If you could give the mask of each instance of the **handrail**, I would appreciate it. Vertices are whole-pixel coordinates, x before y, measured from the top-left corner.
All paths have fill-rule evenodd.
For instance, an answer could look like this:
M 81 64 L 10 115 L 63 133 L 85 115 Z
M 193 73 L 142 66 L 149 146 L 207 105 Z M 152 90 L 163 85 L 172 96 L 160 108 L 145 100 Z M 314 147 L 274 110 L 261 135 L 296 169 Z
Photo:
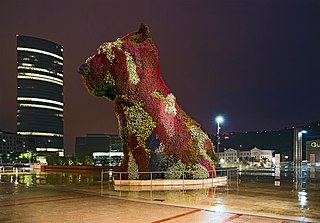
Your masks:
M 231 168 L 219 169 L 207 171 L 171 171 L 169 172 L 178 173 L 191 173 L 202 172 L 206 173 L 223 172 L 227 172 L 237 170 L 239 169 L 237 167 L 233 167 Z M 139 174 L 151 174 L 149 173 L 156 174 L 167 173 L 167 171 L 145 171 L 141 172 L 136 172 Z M 114 174 L 129 174 L 129 172 L 121 171 L 116 171 L 108 170 L 106 171 L 102 170 L 102 172 L 103 174 L 112 172 Z M 209 178 L 211 178 L 210 176 Z
M 208 173 L 209 177 L 207 178 L 200 178 L 203 180 L 208 179 L 212 179 L 212 183 L 214 180 L 214 178 L 220 176 L 226 176 L 228 180 L 232 176 L 234 176 L 234 171 L 236 174 L 236 182 L 238 182 L 238 178 L 239 172 L 238 168 L 234 167 L 235 168 L 227 168 L 219 169 L 208 171 L 170 171 L 173 173 L 181 173 L 181 177 L 180 180 L 182 180 L 182 185 L 184 189 L 185 185 L 185 180 L 190 180 L 185 178 L 185 174 L 187 173 L 192 174 L 192 178 L 190 179 L 196 179 L 194 173 L 204 172 Z M 101 191 L 103 191 L 103 183 L 104 179 L 105 179 L 103 175 L 107 173 L 109 174 L 109 180 L 112 181 L 116 180 L 115 175 L 119 175 L 118 181 L 119 180 L 120 187 L 122 186 L 122 182 L 124 178 L 123 175 L 127 175 L 130 173 L 128 172 L 123 172 L 108 170 L 106 171 L 102 170 L 101 173 Z M 153 174 L 164 174 L 167 172 L 165 171 L 146 171 L 142 172 L 138 172 L 138 175 L 143 174 L 148 174 L 148 179 L 146 179 L 152 181 L 150 182 L 151 190 L 152 190 L 153 181 L 157 179 L 162 179 L 160 178 L 155 178 L 154 179 Z M 169 180 L 177 180 L 175 179 L 166 179 Z M 210 173 L 212 173 L 211 175 L 210 177 Z M 215 176 L 214 175 L 213 173 L 215 173 Z

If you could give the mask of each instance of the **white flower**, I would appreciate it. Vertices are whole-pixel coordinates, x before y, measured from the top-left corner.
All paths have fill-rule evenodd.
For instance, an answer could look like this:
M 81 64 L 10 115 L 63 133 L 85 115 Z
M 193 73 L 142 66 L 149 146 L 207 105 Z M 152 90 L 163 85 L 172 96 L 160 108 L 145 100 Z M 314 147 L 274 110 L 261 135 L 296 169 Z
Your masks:
M 167 113 L 171 113 L 174 117 L 177 113 L 177 111 L 175 105 L 175 100 L 176 100 L 175 96 L 171 93 L 166 96 L 168 97 L 165 97 L 156 90 L 152 93 L 155 97 L 159 98 L 162 102 L 164 102 L 166 106 L 165 109 Z
M 200 127 L 193 125 L 190 126 L 191 135 L 198 140 L 197 145 L 199 148 L 203 148 L 204 146 L 205 141 L 210 139 L 209 138 L 208 135 L 204 133 Z
M 112 42 L 106 42 L 101 45 L 98 49 L 98 53 L 99 53 L 103 52 L 111 63 L 112 63 L 115 57 L 114 53 L 112 49 L 114 47 L 119 48 L 117 49 L 122 50 L 122 43 L 123 43 L 121 39 L 119 37 L 116 41 Z
M 207 134 L 203 132 L 203 130 L 199 127 L 195 125 L 191 125 L 190 128 L 191 133 L 191 137 L 197 142 L 197 146 L 199 150 L 200 155 L 206 159 L 207 160 L 211 160 L 211 159 L 207 153 L 206 154 L 205 146 L 204 144 L 206 140 L 210 140 Z
M 125 51 L 126 58 L 126 62 L 127 68 L 129 75 L 129 81 L 134 84 L 136 84 L 140 82 L 140 79 L 136 71 L 136 65 L 133 58 L 129 52 Z
M 162 142 L 161 142 L 158 148 L 156 148 L 155 153 L 160 154 L 162 154 L 164 152 L 165 146 Z
M 176 99 L 174 95 L 171 92 L 165 99 L 166 107 L 166 111 L 169 113 L 173 114 L 174 117 L 177 113 L 175 105 L 175 99 Z

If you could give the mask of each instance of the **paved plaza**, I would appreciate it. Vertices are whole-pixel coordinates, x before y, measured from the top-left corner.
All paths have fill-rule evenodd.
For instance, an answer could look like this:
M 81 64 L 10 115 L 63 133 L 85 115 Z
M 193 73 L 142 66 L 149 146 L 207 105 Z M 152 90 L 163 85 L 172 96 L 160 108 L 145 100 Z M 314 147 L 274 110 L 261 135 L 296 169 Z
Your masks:
M 200 222 L 232 222 L 236 223 L 244 222 L 249 223 L 264 222 L 268 223 L 293 222 L 320 222 L 320 219 L 272 214 L 262 211 L 250 211 L 243 209 L 230 209 L 220 206 L 207 207 L 203 205 L 199 206 L 195 205 L 181 205 L 158 200 L 131 199 L 127 197 L 122 197 L 110 195 L 102 195 L 93 189 L 91 191 L 64 186 L 44 185 L 29 187 L 22 185 L 17 185 L 13 187 L 5 184 L 0 184 L 1 193 L 0 198 L 0 222 L 95 222 L 111 222 L 115 223 L 120 222 L 140 223 L 149 222 L 157 223 L 164 222 Z M 276 204 L 270 204 L 281 206 L 281 202 Z

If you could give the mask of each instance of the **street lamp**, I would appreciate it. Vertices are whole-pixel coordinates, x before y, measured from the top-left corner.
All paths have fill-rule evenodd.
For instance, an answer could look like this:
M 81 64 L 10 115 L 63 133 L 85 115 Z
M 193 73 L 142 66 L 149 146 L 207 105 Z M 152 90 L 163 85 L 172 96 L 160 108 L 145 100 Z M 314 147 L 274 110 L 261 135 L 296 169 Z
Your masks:
M 293 153 L 294 151 L 293 158 L 294 164 L 299 166 L 301 165 L 302 157 L 302 135 L 306 133 L 307 133 L 307 131 L 299 129 L 300 128 L 295 128 L 294 131 L 294 144 Z
M 303 138 L 302 138 L 304 133 L 305 134 L 308 132 L 305 130 L 301 130 L 298 134 L 299 144 L 301 145 L 299 145 L 301 153 L 300 151 L 300 163 L 302 161 L 302 157 L 303 157 L 302 153 L 303 147 Z
M 223 123 L 224 120 L 222 116 L 217 116 L 215 120 L 217 123 L 217 153 L 219 153 L 220 137 L 220 128 L 221 130 L 220 124 Z

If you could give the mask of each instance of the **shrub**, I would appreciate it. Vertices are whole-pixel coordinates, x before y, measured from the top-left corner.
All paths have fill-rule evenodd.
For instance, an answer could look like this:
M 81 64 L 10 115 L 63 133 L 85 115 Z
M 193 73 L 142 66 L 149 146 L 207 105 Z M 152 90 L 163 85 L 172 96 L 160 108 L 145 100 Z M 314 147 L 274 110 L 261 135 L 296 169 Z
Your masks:
M 129 153 L 128 170 L 128 179 L 131 180 L 135 180 L 139 179 L 138 169 L 138 165 L 137 165 L 135 160 L 131 153 Z
M 83 165 L 92 166 L 94 165 L 94 162 L 93 157 L 89 156 L 85 156 L 84 158 L 83 156 Z
M 206 168 L 203 166 L 199 164 L 194 164 L 196 165 L 189 165 L 187 166 L 184 178 L 187 179 L 207 179 L 209 175 L 209 174 Z
M 195 164 L 194 168 L 195 170 L 195 172 L 193 174 L 193 179 L 207 179 L 209 176 L 209 174 L 206 168 L 203 166 L 199 164 Z
M 200 159 L 200 164 L 206 168 L 207 171 L 208 169 L 209 175 L 210 177 L 214 177 L 216 176 L 215 169 L 210 163 L 210 162 L 204 159 Z
M 185 172 L 186 166 L 186 165 L 181 162 L 181 160 L 180 159 L 177 163 L 172 166 L 168 168 L 165 174 L 165 178 L 168 179 L 180 179 L 183 175 L 184 170 Z
M 167 171 L 169 167 L 173 166 L 176 162 L 174 156 L 172 155 L 161 155 L 160 159 L 159 170 L 162 171 Z

